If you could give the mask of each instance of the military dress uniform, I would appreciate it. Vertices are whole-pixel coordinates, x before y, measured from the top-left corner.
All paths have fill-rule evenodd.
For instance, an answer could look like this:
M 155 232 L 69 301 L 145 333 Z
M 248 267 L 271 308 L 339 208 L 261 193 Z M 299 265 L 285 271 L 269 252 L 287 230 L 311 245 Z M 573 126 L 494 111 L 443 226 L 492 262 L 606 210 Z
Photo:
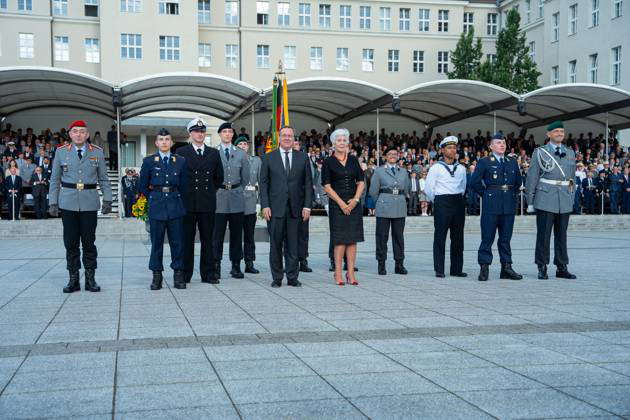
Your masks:
M 587 214 L 595 214 L 595 206 L 596 184 L 596 180 L 591 177 L 588 176 L 582 180 L 582 187 L 584 202 L 584 209 Z
M 515 219 L 517 196 L 522 183 L 522 179 L 518 165 L 515 159 L 494 154 L 480 159 L 470 179 L 471 188 L 482 197 L 481 215 L 480 219 L 481 229 L 481 243 L 478 250 L 478 262 L 481 267 L 479 281 L 488 281 L 488 268 L 493 259 L 492 250 L 496 232 L 498 231 L 499 237 L 497 242 L 501 265 L 500 279 L 522 280 L 522 275 L 516 273 L 512 268 L 512 255 L 510 243 Z
M 101 291 L 94 278 L 97 265 L 97 249 L 94 243 L 97 223 L 97 211 L 101 208 L 102 214 L 111 212 L 112 192 L 102 149 L 97 146 L 86 143 L 79 149 L 74 143 L 60 145 L 56 150 L 49 189 L 49 210 L 54 217 L 60 208 L 63 227 L 63 238 L 66 251 L 67 268 L 70 275 L 70 281 L 64 289 L 65 294 L 80 290 L 79 279 L 79 270 L 81 266 L 81 253 L 79 247 L 80 243 L 83 251 L 82 260 L 85 271 L 85 289 L 94 292 Z M 69 130 L 75 127 L 87 127 L 84 121 L 76 121 L 70 125 Z M 103 196 L 102 208 L 97 189 L 99 185 Z
M 619 214 L 619 209 L 621 201 L 622 186 L 624 181 L 622 173 L 613 173 L 609 176 L 610 192 L 610 204 L 611 214 Z
M 36 172 L 32 174 L 31 180 L 33 201 L 33 205 L 37 220 L 46 218 L 47 210 L 47 206 L 48 186 L 49 182 L 47 178 L 43 172 L 38 175 Z
M 386 275 L 385 263 L 387 258 L 387 246 L 390 228 L 391 232 L 395 265 L 395 273 L 400 274 L 408 274 L 404 266 L 404 230 L 407 213 L 407 205 L 406 198 L 409 194 L 411 186 L 409 176 L 406 170 L 402 169 L 396 165 L 391 166 L 387 164 L 375 169 L 371 181 L 369 195 L 375 198 L 376 231 L 375 235 L 376 245 L 376 258 L 378 262 L 378 275 Z
M 136 177 L 132 176 L 126 175 L 121 182 L 124 201 L 124 213 L 126 218 L 132 217 L 132 207 L 136 200 L 138 193 L 138 181 Z
M 140 175 L 139 190 L 147 197 L 151 243 L 151 250 L 149 268 L 153 273 L 152 291 L 162 288 L 163 255 L 164 237 L 167 232 L 171 255 L 171 267 L 174 271 L 174 287 L 180 289 L 186 289 L 183 255 L 184 248 L 183 239 L 183 223 L 186 212 L 183 200 L 187 184 L 186 158 L 171 153 L 165 154 L 158 152 L 143 159 Z M 165 130 L 163 135 L 169 135 Z
M 223 255 L 223 243 L 228 222 L 230 231 L 229 246 L 229 257 L 232 264 L 231 275 L 235 278 L 243 278 L 244 276 L 240 269 L 240 262 L 243 258 L 243 222 L 245 206 L 244 191 L 244 186 L 249 183 L 250 172 L 249 163 L 245 152 L 231 144 L 227 145 L 219 144 L 218 149 L 223 167 L 224 181 L 217 192 L 217 205 L 215 219 L 215 227 L 213 235 L 213 242 L 215 258 L 215 270 L 220 274 L 220 266 Z M 227 126 L 223 123 L 219 128 L 219 132 Z
M 622 189 L 622 214 L 630 214 L 630 175 L 625 174 L 621 176 L 623 180 Z
M 531 163 L 526 182 L 526 191 L 529 205 L 528 211 L 536 210 L 537 226 L 535 261 L 539 270 L 538 279 L 547 279 L 547 267 L 550 257 L 550 240 L 552 229 L 554 233 L 554 263 L 557 267 L 556 277 L 567 278 L 576 278 L 573 274 L 569 273 L 567 267 L 569 260 L 567 248 L 567 229 L 570 215 L 572 211 L 574 196 L 573 192 L 574 176 L 576 169 L 575 154 L 571 149 L 561 144 L 554 144 L 550 141 L 547 145 L 538 147 L 532 155 Z M 548 132 L 558 127 L 557 122 L 548 127 Z
M 255 274 L 260 273 L 254 266 L 254 262 L 256 258 L 255 251 L 255 231 L 257 216 L 257 205 L 259 202 L 259 184 L 261 164 L 260 157 L 248 155 L 247 159 L 249 166 L 249 180 L 244 187 L 244 205 L 243 228 L 243 248 L 245 263 L 245 272 Z M 239 137 L 234 144 L 236 146 L 242 141 L 249 141 L 244 137 Z

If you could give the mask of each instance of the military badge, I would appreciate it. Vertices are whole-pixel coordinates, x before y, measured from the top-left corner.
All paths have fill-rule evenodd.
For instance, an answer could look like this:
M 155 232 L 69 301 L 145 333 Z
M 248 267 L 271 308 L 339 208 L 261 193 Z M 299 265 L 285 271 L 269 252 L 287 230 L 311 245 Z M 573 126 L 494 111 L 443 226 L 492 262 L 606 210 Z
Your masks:
M 155 156 L 155 159 L 154 157 L 155 162 L 159 162 L 160 160 L 159 156 Z

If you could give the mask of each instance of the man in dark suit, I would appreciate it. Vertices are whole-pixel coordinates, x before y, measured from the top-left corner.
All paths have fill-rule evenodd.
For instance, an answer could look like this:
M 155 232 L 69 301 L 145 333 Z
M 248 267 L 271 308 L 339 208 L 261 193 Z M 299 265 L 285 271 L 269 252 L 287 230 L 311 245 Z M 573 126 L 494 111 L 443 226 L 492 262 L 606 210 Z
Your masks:
M 138 187 L 138 182 L 137 178 L 133 174 L 133 169 L 127 169 L 125 177 L 121 181 L 122 191 L 122 195 L 124 199 L 124 217 L 128 218 L 132 217 L 132 207 L 135 203 L 138 197 L 139 192 Z
M 300 220 L 305 221 L 310 217 L 312 202 L 313 191 L 311 167 L 307 154 L 292 149 L 295 136 L 294 129 L 288 126 L 280 130 L 280 148 L 266 155 L 263 160 L 260 177 L 260 197 L 263 214 L 269 225 L 270 239 L 270 266 L 273 278 L 272 287 L 280 287 L 284 272 L 286 272 L 288 285 L 300 288 L 298 265 L 298 235 Z M 284 254 L 285 266 L 284 271 L 282 260 Z
M 206 124 L 200 117 L 188 122 L 187 129 L 190 136 L 191 143 L 178 149 L 178 154 L 186 158 L 189 184 L 184 199 L 184 203 L 187 209 L 187 213 L 184 219 L 184 269 L 186 276 L 186 283 L 190 282 L 193 274 L 194 266 L 194 248 L 196 232 L 198 227 L 201 249 L 199 269 L 202 283 L 219 284 L 220 272 L 216 271 L 215 257 L 212 244 L 212 236 L 215 224 L 216 196 L 216 191 L 224 183 L 224 173 L 219 152 L 215 149 L 205 145 L 206 129 Z
M 37 220 L 38 219 L 43 219 L 47 217 L 47 206 L 48 184 L 48 180 L 43 173 L 42 167 L 37 166 L 31 177 L 30 183 L 32 187 L 33 205 Z
M 4 190 L 4 194 L 8 207 L 9 220 L 19 220 L 20 213 L 20 209 L 22 185 L 22 178 L 17 173 L 17 167 L 11 167 L 9 175 L 5 179 L 3 184 Z
M 593 178 L 593 172 L 589 170 L 587 173 L 587 177 L 582 180 L 582 190 L 583 194 L 584 202 L 585 213 L 590 214 L 595 214 L 595 198 L 596 184 Z

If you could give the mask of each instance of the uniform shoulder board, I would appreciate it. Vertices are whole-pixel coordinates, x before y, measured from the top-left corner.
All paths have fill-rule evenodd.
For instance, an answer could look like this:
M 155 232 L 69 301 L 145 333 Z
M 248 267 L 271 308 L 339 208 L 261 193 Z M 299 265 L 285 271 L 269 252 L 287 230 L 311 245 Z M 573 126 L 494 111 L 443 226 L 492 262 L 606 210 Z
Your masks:
M 89 146 L 90 149 L 102 150 L 102 148 L 100 146 L 90 143 Z
M 70 148 L 67 146 L 71 146 L 69 145 L 64 144 L 66 143 L 61 143 L 57 145 L 57 149 L 60 149 L 65 147 L 66 148 Z

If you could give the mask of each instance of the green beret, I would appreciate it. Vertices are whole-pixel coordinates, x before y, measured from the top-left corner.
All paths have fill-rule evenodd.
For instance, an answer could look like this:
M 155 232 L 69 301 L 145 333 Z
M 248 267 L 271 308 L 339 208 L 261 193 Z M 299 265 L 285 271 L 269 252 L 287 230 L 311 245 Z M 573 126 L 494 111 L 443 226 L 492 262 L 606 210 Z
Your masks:
M 242 142 L 249 143 L 247 137 L 243 136 L 239 136 L 234 142 L 234 146 L 238 146 L 238 144 Z
M 558 128 L 564 128 L 563 123 L 562 121 L 555 121 L 553 122 L 547 126 L 547 131 L 551 131 Z

